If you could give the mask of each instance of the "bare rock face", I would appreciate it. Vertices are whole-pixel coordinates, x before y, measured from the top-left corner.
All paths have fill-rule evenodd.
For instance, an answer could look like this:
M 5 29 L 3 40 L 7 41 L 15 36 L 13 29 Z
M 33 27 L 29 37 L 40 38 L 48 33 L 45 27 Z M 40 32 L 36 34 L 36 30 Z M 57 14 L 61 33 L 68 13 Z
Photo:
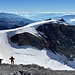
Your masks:
M 52 23 L 48 24 L 45 24 L 40 26 L 36 29 L 43 38 L 45 38 L 49 45 L 48 49 L 52 50 L 54 53 L 59 52 L 57 53 L 62 54 L 66 56 L 68 60 L 72 60 L 70 61 L 74 60 L 75 56 L 75 26 L 66 25 L 68 26 L 61 24 L 62 25 L 53 23 L 51 24 Z M 45 35 L 40 34 L 42 33 Z
M 20 34 L 16 34 L 10 38 L 11 40 L 11 42 L 13 42 L 20 46 L 32 46 L 37 48 L 41 50 L 42 49 L 48 46 L 47 42 L 41 37 L 37 37 L 27 32 Z
M 62 18 L 61 18 L 58 20 L 64 22 L 66 21 Z

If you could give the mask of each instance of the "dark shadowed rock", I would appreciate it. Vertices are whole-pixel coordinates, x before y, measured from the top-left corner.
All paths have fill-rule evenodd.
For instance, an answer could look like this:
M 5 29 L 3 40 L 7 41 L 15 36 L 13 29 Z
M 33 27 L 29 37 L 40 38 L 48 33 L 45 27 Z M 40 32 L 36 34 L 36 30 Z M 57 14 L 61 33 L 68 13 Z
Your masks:
M 41 50 L 42 49 L 48 46 L 47 42 L 41 37 L 37 36 L 39 37 L 37 37 L 27 32 L 20 34 L 16 34 L 10 38 L 11 40 L 11 42 L 15 43 L 20 46 L 32 46 L 37 48 Z
M 62 25 L 58 24 L 53 24 L 55 23 L 51 24 L 45 24 L 40 26 L 36 29 L 43 38 L 45 38 L 49 45 L 48 50 L 49 48 L 52 52 L 56 53 L 57 52 L 60 54 L 62 54 L 66 56 L 68 60 L 72 60 L 70 61 L 74 60 L 75 56 L 75 26 L 72 26 L 68 25 L 68 26 L 61 24 Z M 40 34 L 42 33 L 45 35 Z
M 59 21 L 61 21 L 65 22 L 66 21 L 62 18 L 60 18 Z
M 48 19 L 47 19 L 44 21 L 51 20 L 51 18 L 50 18 Z

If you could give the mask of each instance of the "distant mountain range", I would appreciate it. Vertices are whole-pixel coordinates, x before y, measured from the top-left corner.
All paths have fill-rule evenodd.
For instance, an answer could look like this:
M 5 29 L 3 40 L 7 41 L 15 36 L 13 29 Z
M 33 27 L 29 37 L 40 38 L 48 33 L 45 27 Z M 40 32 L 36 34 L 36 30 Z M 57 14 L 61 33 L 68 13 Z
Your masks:
M 45 20 L 45 19 L 57 17 L 62 16 L 62 14 L 52 13 L 30 13 L 32 14 L 29 13 L 27 14 L 20 14 L 27 18 L 31 19 L 32 20 L 38 21 L 41 20 Z
M 0 29 L 3 29 L 1 30 L 6 29 L 10 29 L 19 27 L 24 26 L 30 23 L 34 22 L 34 21 L 27 19 L 19 15 L 14 14 L 10 13 L 0 13 Z
M 44 14 L 46 13 L 41 14 L 43 13 L 37 14 L 39 13 L 35 14 L 36 13 L 32 14 L 28 14 L 26 15 L 24 14 L 20 16 L 21 15 L 18 15 L 10 13 L 0 13 L 0 30 L 10 29 L 15 28 L 16 28 L 27 25 L 27 24 L 37 21 L 49 19 L 49 18 L 59 20 L 57 19 L 63 18 L 67 23 L 71 25 L 75 25 L 75 15 L 69 15 L 71 14 L 67 15 L 68 14 L 64 15 L 66 14 L 56 13 L 50 13 L 46 14 L 48 13 Z
M 24 13 L 23 16 L 32 20 L 38 21 L 48 19 L 50 18 L 55 19 L 63 18 L 66 22 L 72 25 L 75 25 L 75 15 L 74 14 L 70 14 L 60 13 L 47 13 L 49 14 L 45 13 L 41 14 L 43 13 L 35 13 L 33 14 L 27 14 L 26 17 Z

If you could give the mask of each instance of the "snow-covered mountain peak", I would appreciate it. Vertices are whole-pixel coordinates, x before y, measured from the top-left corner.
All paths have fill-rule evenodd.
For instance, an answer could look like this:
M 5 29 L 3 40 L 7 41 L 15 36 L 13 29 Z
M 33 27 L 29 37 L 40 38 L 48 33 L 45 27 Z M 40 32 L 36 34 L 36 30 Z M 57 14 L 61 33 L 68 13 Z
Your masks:
M 58 24 L 69 25 L 63 18 L 57 18 L 59 19 L 55 19 L 55 22 Z
M 65 20 L 61 18 L 61 19 L 56 20 L 58 19 L 48 19 L 44 21 L 37 22 L 30 24 L 24 27 L 36 27 L 36 28 L 40 25 L 51 23 L 61 24 L 66 25 L 68 25 L 68 22 L 67 24 Z
M 54 39 L 56 39 L 54 35 L 55 35 L 56 31 L 58 35 L 59 34 L 61 34 L 62 35 L 60 31 L 59 33 L 56 29 L 57 29 L 57 27 L 61 29 L 63 27 L 59 27 L 60 25 L 59 23 L 58 26 L 56 25 L 57 21 L 55 20 L 44 20 L 46 21 L 42 21 L 29 24 L 26 26 L 18 28 L 7 30 L 0 30 L 0 53 L 1 51 L 0 56 L 4 59 L 3 62 L 6 63 L 10 63 L 10 59 L 9 61 L 10 56 L 12 56 L 12 54 L 15 59 L 15 64 L 37 64 L 43 66 L 47 68 L 50 68 L 54 70 L 75 70 L 73 69 L 74 67 L 74 63 L 73 66 L 71 62 L 67 64 L 66 65 L 67 61 L 67 60 L 65 56 L 63 55 L 61 55 L 55 52 L 56 51 L 52 49 L 56 48 L 55 47 L 55 43 L 58 43 L 60 44 L 62 42 L 60 38 L 60 42 L 57 38 L 57 40 Z M 49 39 L 52 39 L 56 42 L 54 43 L 54 42 Z M 56 30 L 53 31 L 52 28 Z M 66 25 L 64 25 L 63 30 L 65 26 Z M 52 25 L 53 23 L 53 27 Z M 41 28 L 42 26 L 42 30 Z M 64 36 L 63 38 L 65 38 Z M 54 51 L 54 53 L 52 52 Z M 65 61 L 65 65 L 64 63 Z M 50 38 L 49 37 L 50 35 Z

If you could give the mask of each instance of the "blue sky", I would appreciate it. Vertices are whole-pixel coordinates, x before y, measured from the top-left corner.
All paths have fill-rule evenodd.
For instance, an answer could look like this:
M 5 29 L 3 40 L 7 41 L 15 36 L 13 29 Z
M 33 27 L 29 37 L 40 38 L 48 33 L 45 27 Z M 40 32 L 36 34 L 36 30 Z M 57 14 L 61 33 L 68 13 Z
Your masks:
M 0 0 L 0 12 L 75 12 L 75 0 Z

